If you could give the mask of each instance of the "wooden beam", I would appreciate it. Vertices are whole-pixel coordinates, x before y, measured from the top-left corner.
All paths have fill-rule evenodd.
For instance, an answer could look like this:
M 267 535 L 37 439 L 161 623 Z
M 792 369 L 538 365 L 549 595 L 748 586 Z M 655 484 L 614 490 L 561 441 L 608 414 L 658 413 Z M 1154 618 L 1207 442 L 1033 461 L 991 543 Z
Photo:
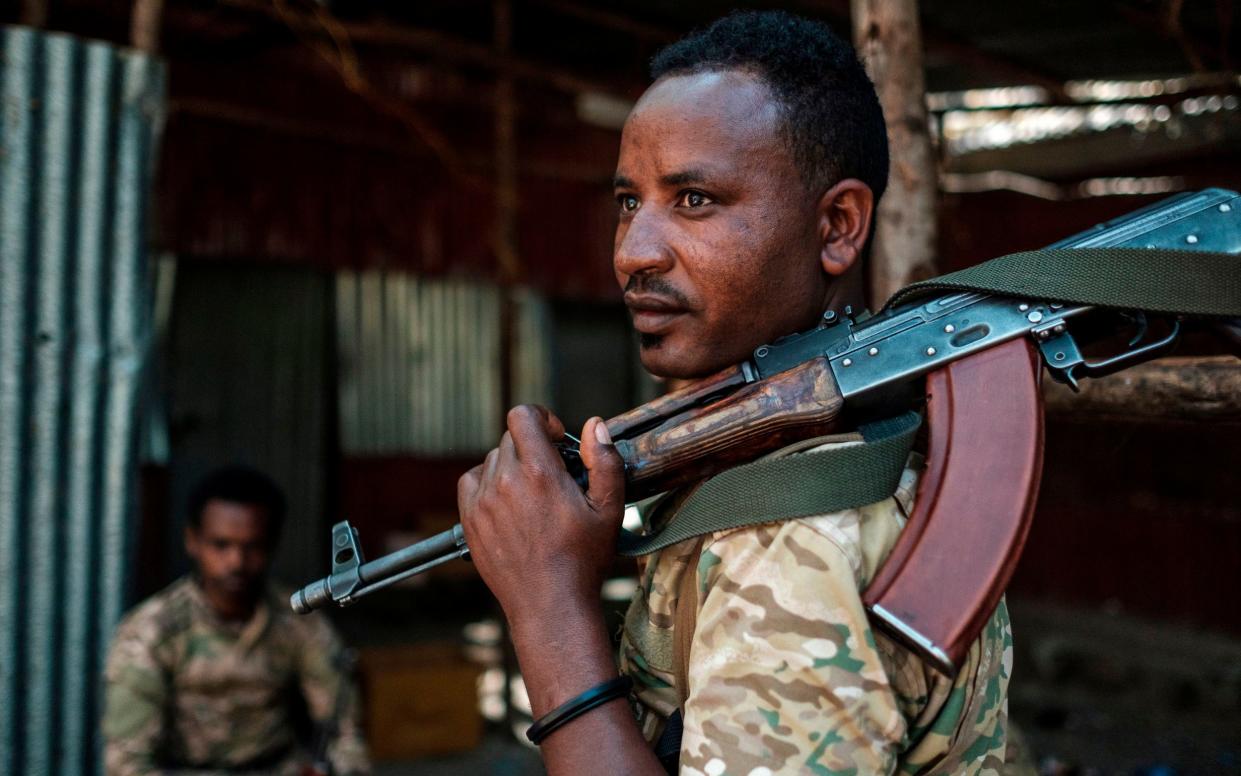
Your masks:
M 374 22 L 350 22 L 336 19 L 336 25 L 353 43 L 374 46 L 386 46 L 417 52 L 440 60 L 477 67 L 494 72 L 502 70 L 517 79 L 543 84 L 567 93 L 599 92 L 625 98 L 631 97 L 642 89 L 640 84 L 630 85 L 604 82 L 583 77 L 569 70 L 531 62 L 510 54 L 499 54 L 491 47 L 432 30 Z M 314 15 L 297 12 L 280 13 L 272 4 L 258 0 L 220 0 L 220 4 L 270 17 L 287 25 L 300 34 L 327 37 L 322 24 Z
M 1075 393 L 1065 385 L 1051 380 L 1045 380 L 1044 395 L 1046 410 L 1052 416 L 1070 420 L 1172 421 L 1241 424 L 1241 359 L 1230 356 L 1189 358 L 1185 357 L 1158 359 L 1102 378 L 1081 380 L 1081 393 Z
M 852 0 L 854 43 L 876 88 L 887 125 L 890 148 L 891 168 L 887 190 L 880 202 L 871 257 L 869 299 L 875 310 L 895 291 L 910 282 L 935 275 L 937 171 L 928 129 L 922 50 L 916 0 Z
M 1063 80 L 1033 67 L 987 51 L 973 44 L 942 32 L 928 33 L 924 30 L 923 37 L 928 53 L 950 59 L 970 69 L 987 73 L 1010 85 L 1029 85 L 1041 87 L 1048 93 L 1048 102 L 1052 104 L 1069 104 L 1074 101 L 1068 96 Z
M 1031 85 L 1043 87 L 1049 94 L 1050 101 L 1054 103 L 1071 103 L 1064 88 L 1063 80 L 1048 72 L 998 53 L 983 49 L 954 34 L 928 25 L 919 20 L 921 27 L 921 39 L 927 55 L 940 56 L 954 61 L 964 66 L 994 75 L 1009 85 Z M 855 0 L 815 0 L 812 7 L 842 19 L 855 18 L 852 6 Z M 858 29 L 855 21 L 854 30 Z
M 364 148 L 401 158 L 424 160 L 433 159 L 422 146 L 410 144 L 379 133 L 352 129 L 305 117 L 293 117 L 274 111 L 263 110 L 218 100 L 198 98 L 173 98 L 168 105 L 169 120 L 182 115 L 194 121 L 221 122 L 348 148 Z M 546 153 L 540 158 L 529 153 L 517 159 L 518 173 L 560 181 L 591 184 L 604 187 L 610 184 L 613 169 L 606 165 L 598 165 L 592 169 L 585 169 L 580 165 L 547 158 Z M 495 162 L 495 154 L 462 150 L 460 157 L 470 170 L 480 177 L 489 174 Z
M 1215 61 L 1211 67 L 1204 60 L 1202 47 L 1185 31 L 1180 19 L 1183 8 L 1183 0 L 1168 0 L 1161 3 L 1158 11 L 1141 10 L 1124 2 L 1114 2 L 1113 6 L 1121 16 L 1133 26 L 1155 33 L 1176 44 L 1193 72 L 1198 73 L 1207 72 L 1219 64 L 1221 60 L 1227 60 L 1227 46 L 1223 47 L 1220 52 L 1221 56 L 1212 57 Z
M 495 170 L 494 193 L 496 205 L 493 242 L 500 274 L 500 286 L 506 289 L 520 280 L 522 275 L 517 245 L 518 176 L 516 139 L 517 107 L 513 77 L 507 69 L 501 68 L 497 72 L 494 96 L 493 124 L 494 136 L 494 166 Z M 512 42 L 512 8 L 510 0 L 493 0 L 493 44 L 498 59 L 505 60 L 510 57 Z
M 585 6 L 563 0 L 536 0 L 538 5 L 599 27 L 628 34 L 638 38 L 657 43 L 668 43 L 678 38 L 678 33 L 670 29 L 636 20 L 627 15 Z

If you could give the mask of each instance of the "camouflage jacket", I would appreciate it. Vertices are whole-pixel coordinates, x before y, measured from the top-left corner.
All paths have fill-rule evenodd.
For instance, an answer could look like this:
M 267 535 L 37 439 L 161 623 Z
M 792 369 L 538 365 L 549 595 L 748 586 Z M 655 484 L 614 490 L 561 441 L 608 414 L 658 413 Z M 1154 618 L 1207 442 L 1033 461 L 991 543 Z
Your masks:
M 198 585 L 187 576 L 136 607 L 119 624 L 106 661 L 103 727 L 106 773 L 112 776 L 190 771 L 251 772 L 297 774 L 309 756 L 296 745 L 293 714 L 299 691 L 314 722 L 330 719 L 336 710 L 337 693 L 346 692 L 338 733 L 329 746 L 328 755 L 336 774 L 363 774 L 370 770 L 358 725 L 356 691 L 340 669 L 341 643 L 323 616 L 295 616 L 277 592 L 270 589 L 249 622 L 234 625 L 220 620 L 209 607 Z
M 693 539 L 648 557 L 622 632 L 620 670 L 635 680 L 635 713 L 648 741 L 656 740 L 679 699 L 674 687 L 673 628 L 682 574 L 696 573 L 698 612 L 690 648 L 680 773 L 715 776 L 776 774 L 993 774 L 1003 770 L 1007 721 L 1007 690 L 1012 658 L 1011 632 L 1006 608 L 1002 601 L 954 682 L 937 673 L 910 652 L 872 629 L 859 596 L 891 549 L 912 506 L 918 471 L 909 467 L 894 497 L 859 509 L 709 534 L 697 554 Z M 653 511 L 654 528 L 670 516 Z

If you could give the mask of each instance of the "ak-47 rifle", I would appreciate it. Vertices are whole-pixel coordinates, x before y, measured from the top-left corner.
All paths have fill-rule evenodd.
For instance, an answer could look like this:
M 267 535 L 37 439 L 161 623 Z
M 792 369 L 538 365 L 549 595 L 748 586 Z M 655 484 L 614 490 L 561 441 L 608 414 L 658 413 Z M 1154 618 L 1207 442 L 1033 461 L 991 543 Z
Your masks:
M 352 682 L 357 663 L 357 654 L 354 650 L 345 648 L 339 651 L 332 661 L 332 666 L 339 677 L 339 681 L 330 715 L 314 724 L 313 747 L 311 751 L 311 760 L 302 767 L 300 776 L 334 776 L 335 771 L 329 753 L 332 746 L 340 734 L 347 707 L 351 702 Z
M 1001 596 L 1022 550 L 1034 508 L 1042 463 L 1043 425 L 1040 366 L 1075 388 L 1079 377 L 1109 374 L 1164 353 L 1179 339 L 1194 305 L 1184 300 L 1199 288 L 1181 278 L 1182 292 L 1171 306 L 1071 301 L 1079 284 L 1087 297 L 1104 295 L 1125 273 L 1067 278 L 1054 293 L 1039 287 L 1035 273 L 1021 265 L 986 288 L 1015 289 L 1006 293 L 981 292 L 948 276 L 929 282 L 932 296 L 901 293 L 880 314 L 864 319 L 827 311 L 819 327 L 757 348 L 751 359 L 607 421 L 607 427 L 626 466 L 627 498 L 633 500 L 715 474 L 792 443 L 846 429 L 926 400 L 929 443 L 915 509 L 888 559 L 863 595 L 869 611 L 882 627 L 949 675 L 954 672 Z M 1241 253 L 1241 195 L 1212 189 L 1169 199 L 1057 243 L 1050 248 L 1194 249 L 1204 257 Z M 469 552 L 460 526 L 370 562 L 363 562 L 355 528 L 343 521 L 333 527 L 333 572 L 295 593 L 290 605 L 301 613 L 332 603 L 342 605 Z M 1138 330 L 1121 354 L 1093 360 L 1083 355 L 1076 332 L 1080 320 L 1121 316 Z M 1241 316 L 1234 282 L 1222 300 L 1205 314 Z M 567 469 L 585 484 L 574 444 L 560 444 Z M 1163 312 L 1164 325 L 1151 337 L 1145 310 Z M 1102 258 L 1150 258 L 1131 250 Z M 1049 274 L 1074 274 L 1069 264 Z M 1065 250 L 1040 254 L 1064 260 Z

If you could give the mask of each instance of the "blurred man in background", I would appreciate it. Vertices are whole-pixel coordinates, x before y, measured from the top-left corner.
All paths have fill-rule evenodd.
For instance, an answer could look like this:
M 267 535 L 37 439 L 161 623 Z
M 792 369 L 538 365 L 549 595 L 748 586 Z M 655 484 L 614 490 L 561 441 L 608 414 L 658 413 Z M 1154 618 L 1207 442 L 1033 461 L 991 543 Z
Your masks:
M 105 665 L 106 705 L 103 721 L 106 771 L 110 776 L 128 776 L 166 770 L 298 774 L 315 761 L 325 763 L 334 774 L 364 774 L 370 769 L 357 721 L 356 693 L 348 676 L 346 651 L 322 615 L 294 616 L 282 595 L 268 584 L 267 575 L 284 516 L 285 500 L 277 486 L 264 474 L 245 468 L 228 468 L 211 473 L 198 485 L 191 498 L 184 544 L 195 570 L 132 610 L 119 625 Z M 304 708 L 316 728 L 314 752 L 299 744 L 296 721 Z

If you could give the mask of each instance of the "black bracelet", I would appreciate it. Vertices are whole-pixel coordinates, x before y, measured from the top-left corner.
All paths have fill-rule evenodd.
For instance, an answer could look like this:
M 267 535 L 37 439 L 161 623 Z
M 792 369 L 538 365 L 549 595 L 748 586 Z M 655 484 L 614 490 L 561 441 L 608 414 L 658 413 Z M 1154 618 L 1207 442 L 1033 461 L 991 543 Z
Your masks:
M 562 704 L 538 720 L 527 729 L 526 736 L 531 742 L 537 745 L 558 728 L 581 715 L 617 698 L 627 695 L 632 686 L 632 679 L 627 676 L 622 676 L 597 685 Z

